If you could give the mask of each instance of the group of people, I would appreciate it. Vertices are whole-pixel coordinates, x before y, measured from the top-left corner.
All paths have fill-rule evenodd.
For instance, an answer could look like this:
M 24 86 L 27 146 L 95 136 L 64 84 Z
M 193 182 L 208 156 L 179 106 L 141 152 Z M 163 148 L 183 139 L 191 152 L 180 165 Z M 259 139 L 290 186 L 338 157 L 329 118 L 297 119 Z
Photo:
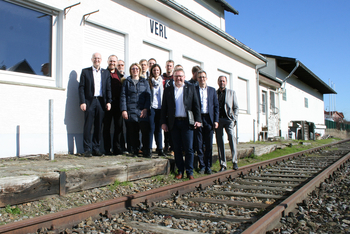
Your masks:
M 174 151 L 175 161 L 178 172 L 175 179 L 183 179 L 185 171 L 188 179 L 193 179 L 194 155 L 196 150 L 199 161 L 199 173 L 211 174 L 213 135 L 215 131 L 220 163 L 220 172 L 227 169 L 224 140 L 224 128 L 227 134 L 232 155 L 233 169 L 238 169 L 236 143 L 233 129 L 237 121 L 238 113 L 238 106 L 235 91 L 226 88 L 227 82 L 227 76 L 219 76 L 217 90 L 207 85 L 207 73 L 198 66 L 192 67 L 192 77 L 189 81 L 185 80 L 185 73 L 181 65 L 175 65 L 173 60 L 167 60 L 163 75 L 161 67 L 154 58 L 147 60 L 143 59 L 138 63 L 132 63 L 129 69 L 130 76 L 125 77 L 124 62 L 115 55 L 108 56 L 108 69 L 101 68 L 101 53 L 93 53 L 92 58 L 92 66 L 82 70 L 80 78 L 79 89 L 80 107 L 84 114 L 83 144 L 85 157 L 101 156 L 100 148 L 101 132 L 103 132 L 105 154 L 112 155 L 122 154 L 126 150 L 134 156 L 138 156 L 141 149 L 144 157 L 150 158 L 152 154 L 153 135 L 157 146 L 156 150 L 159 156 L 164 156 L 165 152 Z M 112 142 L 110 130 L 112 119 L 114 124 L 114 134 Z M 164 130 L 164 148 L 162 137 Z M 94 129 L 91 137 L 92 125 Z

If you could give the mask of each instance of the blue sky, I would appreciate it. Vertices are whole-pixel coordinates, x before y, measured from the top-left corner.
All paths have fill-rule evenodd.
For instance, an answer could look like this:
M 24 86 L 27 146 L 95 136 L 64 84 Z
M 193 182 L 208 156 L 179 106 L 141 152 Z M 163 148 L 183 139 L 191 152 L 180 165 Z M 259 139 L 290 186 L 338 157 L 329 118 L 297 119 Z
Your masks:
M 257 52 L 262 53 L 295 58 L 299 60 L 321 79 L 327 84 L 333 87 L 337 94 L 331 99 L 329 94 L 324 95 L 325 110 L 335 110 L 344 113 L 346 119 L 350 120 L 350 70 L 350 0 L 296 0 L 292 1 L 280 0 L 239 0 L 225 0 L 239 12 L 239 16 L 226 12 L 226 32 Z M 329 80 L 334 84 L 330 85 Z M 330 105 L 329 100 L 333 100 Z

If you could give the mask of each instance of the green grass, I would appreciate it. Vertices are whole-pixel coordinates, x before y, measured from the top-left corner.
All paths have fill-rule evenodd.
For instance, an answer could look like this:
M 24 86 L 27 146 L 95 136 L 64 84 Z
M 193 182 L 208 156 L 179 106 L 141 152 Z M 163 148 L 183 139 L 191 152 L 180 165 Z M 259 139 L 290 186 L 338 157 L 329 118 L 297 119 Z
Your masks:
M 331 138 L 329 139 L 324 139 L 316 141 L 309 140 L 307 141 L 303 140 L 282 141 L 285 143 L 298 143 L 298 145 L 294 145 L 290 147 L 286 147 L 283 149 L 278 149 L 270 153 L 266 154 L 263 155 L 259 157 L 255 155 L 252 155 L 245 158 L 239 159 L 238 165 L 239 167 L 247 165 L 272 159 L 286 155 L 299 152 L 305 150 L 334 142 L 336 140 L 341 140 L 337 138 Z M 303 145 L 302 142 L 311 143 L 311 145 Z M 230 168 L 229 164 L 227 168 Z
M 133 183 L 129 181 L 119 182 L 121 181 L 115 180 L 113 184 L 107 186 L 110 191 L 114 191 L 117 187 L 124 186 L 128 186 L 132 187 L 133 185 Z
M 9 205 L 8 204 L 5 208 L 5 212 L 10 213 L 8 214 L 12 214 L 14 215 L 19 214 L 21 213 L 20 209 L 16 206 L 12 207 Z

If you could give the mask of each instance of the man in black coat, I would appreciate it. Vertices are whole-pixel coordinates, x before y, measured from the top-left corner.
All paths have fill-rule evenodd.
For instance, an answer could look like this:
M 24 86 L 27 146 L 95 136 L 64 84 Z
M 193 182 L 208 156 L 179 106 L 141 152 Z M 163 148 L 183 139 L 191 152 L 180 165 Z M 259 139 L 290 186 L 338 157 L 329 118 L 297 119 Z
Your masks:
M 108 59 L 108 68 L 107 68 L 110 73 L 111 77 L 111 87 L 112 97 L 111 110 L 105 113 L 103 124 L 103 134 L 105 154 L 110 155 L 115 155 L 122 154 L 122 150 L 124 149 L 123 144 L 124 140 L 122 140 L 123 136 L 122 137 L 123 131 L 123 122 L 122 113 L 120 107 L 120 98 L 122 87 L 122 82 L 121 80 L 123 76 L 117 69 L 118 59 L 117 55 L 110 55 Z M 111 146 L 111 127 L 112 119 L 114 124 L 114 130 L 113 143 Z
M 183 179 L 184 170 L 186 167 L 186 174 L 189 179 L 194 179 L 193 174 L 193 129 L 201 126 L 201 118 L 200 105 L 196 91 L 194 86 L 184 81 L 185 81 L 185 74 L 182 68 L 174 71 L 174 85 L 167 86 L 164 91 L 161 112 L 161 117 L 162 129 L 166 132 L 170 132 L 173 143 L 175 158 L 175 162 L 178 169 L 178 173 L 175 178 L 178 179 Z M 194 120 L 194 125 L 192 129 L 189 123 L 189 111 L 192 111 Z M 185 150 L 185 163 L 183 159 L 182 150 Z
M 84 111 L 84 117 L 85 121 L 84 124 L 83 139 L 84 157 L 99 156 L 103 155 L 99 152 L 102 123 L 105 110 L 109 111 L 111 108 L 111 83 L 109 71 L 101 68 L 100 66 L 102 59 L 100 53 L 93 53 L 91 61 L 92 59 L 93 66 L 82 70 L 80 78 L 79 90 L 80 106 L 81 110 Z M 93 124 L 94 126 L 94 132 L 91 142 L 91 130 Z

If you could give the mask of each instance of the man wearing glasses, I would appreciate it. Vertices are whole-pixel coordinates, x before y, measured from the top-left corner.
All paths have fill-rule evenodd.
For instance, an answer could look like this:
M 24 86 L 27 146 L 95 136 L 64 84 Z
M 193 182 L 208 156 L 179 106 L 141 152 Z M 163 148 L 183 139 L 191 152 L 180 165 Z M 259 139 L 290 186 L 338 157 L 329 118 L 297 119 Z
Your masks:
M 194 179 L 193 174 L 193 129 L 197 128 L 201 126 L 201 121 L 200 105 L 196 91 L 194 86 L 184 81 L 185 81 L 185 74 L 183 69 L 179 69 L 174 71 L 174 86 L 169 86 L 165 88 L 163 98 L 161 113 L 161 117 L 162 129 L 166 132 L 170 132 L 173 143 L 175 158 L 175 162 L 178 169 L 178 173 L 174 179 L 182 179 L 184 174 L 185 168 L 187 176 L 190 180 Z M 192 127 L 189 122 L 190 118 L 194 122 Z M 182 149 L 185 153 L 185 161 L 183 160 Z M 191 117 L 193 112 L 193 119 Z

